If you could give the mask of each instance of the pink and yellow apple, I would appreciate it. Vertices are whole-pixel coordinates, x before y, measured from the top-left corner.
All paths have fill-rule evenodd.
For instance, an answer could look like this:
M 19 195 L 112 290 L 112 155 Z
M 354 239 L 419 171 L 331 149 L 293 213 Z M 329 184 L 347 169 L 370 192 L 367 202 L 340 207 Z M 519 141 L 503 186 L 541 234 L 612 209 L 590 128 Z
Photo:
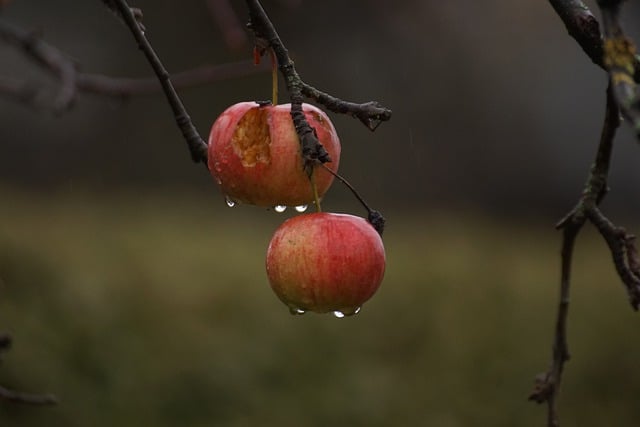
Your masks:
M 291 312 L 301 314 L 307 311 L 322 313 L 333 312 L 340 317 L 357 313 L 364 302 L 370 299 L 379 287 L 383 278 L 385 269 L 385 253 L 381 237 L 365 219 L 347 214 L 323 213 L 310 213 L 293 217 L 284 222 L 275 232 L 268 247 L 266 259 L 266 270 L 271 287 L 279 298 L 289 307 Z
M 309 178 L 304 170 L 299 140 L 290 113 L 290 104 L 261 106 L 254 102 L 241 102 L 230 107 L 219 116 L 213 125 L 210 133 L 208 151 L 208 168 L 225 195 L 233 201 L 262 206 L 294 206 L 308 204 L 314 200 L 314 192 Z M 303 104 L 303 111 L 308 122 L 315 129 L 318 139 L 333 160 L 327 165 L 337 172 L 339 163 L 341 147 L 335 128 L 323 111 L 309 104 Z M 323 168 L 315 167 L 313 172 L 319 197 L 323 196 L 330 186 L 334 177 Z

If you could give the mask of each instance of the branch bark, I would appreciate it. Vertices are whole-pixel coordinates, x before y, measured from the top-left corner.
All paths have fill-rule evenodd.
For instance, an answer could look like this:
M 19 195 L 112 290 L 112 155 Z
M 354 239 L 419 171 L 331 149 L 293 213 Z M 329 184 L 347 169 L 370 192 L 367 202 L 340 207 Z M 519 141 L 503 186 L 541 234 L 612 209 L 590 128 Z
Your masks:
M 249 11 L 250 27 L 256 36 L 256 48 L 264 52 L 267 48 L 271 48 L 275 54 L 279 69 L 284 78 L 291 102 L 291 114 L 301 142 L 306 171 L 310 173 L 315 163 L 325 163 L 330 161 L 328 155 L 315 136 L 314 132 L 305 119 L 301 106 L 305 96 L 313 99 L 332 111 L 357 117 L 371 130 L 375 130 L 380 122 L 390 120 L 392 111 L 375 102 L 360 104 L 343 101 L 318 90 L 304 82 L 296 71 L 295 66 L 288 53 L 275 28 L 258 0 L 246 0 Z
M 125 0 L 113 0 L 109 2 L 113 5 L 132 33 L 139 47 L 143 52 L 155 73 L 162 87 L 168 102 L 173 112 L 177 125 L 181 132 L 187 144 L 194 162 L 201 162 L 207 165 L 207 144 L 201 137 L 193 124 L 189 115 L 184 106 L 171 81 L 169 73 L 165 68 L 146 37 L 139 23 L 134 10 L 130 8 Z
M 623 1 L 617 0 L 599 0 L 598 3 L 601 9 L 604 32 L 604 55 L 603 60 L 605 68 L 608 72 L 617 102 L 625 119 L 631 124 L 640 142 L 640 95 L 635 77 L 640 71 L 640 66 L 633 41 L 625 35 L 620 23 L 620 12 Z

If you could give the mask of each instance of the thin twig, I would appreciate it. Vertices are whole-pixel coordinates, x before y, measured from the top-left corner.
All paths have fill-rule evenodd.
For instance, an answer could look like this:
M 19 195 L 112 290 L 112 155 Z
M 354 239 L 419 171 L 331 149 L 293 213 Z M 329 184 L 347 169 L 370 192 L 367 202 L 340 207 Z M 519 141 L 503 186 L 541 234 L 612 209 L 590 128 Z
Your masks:
M 352 185 L 343 177 L 338 173 L 333 170 L 324 164 L 321 164 L 323 168 L 329 172 L 351 191 L 356 198 L 367 211 L 368 215 L 368 221 L 381 236 L 383 234 L 386 220 L 380 212 L 371 208 L 364 199 Z
M 618 247 L 610 241 L 614 229 L 606 230 L 597 224 L 596 217 L 600 222 L 608 221 L 599 211 L 598 206 L 607 193 L 607 182 L 615 134 L 620 122 L 619 109 L 615 99 L 611 85 L 607 89 L 607 98 L 605 116 L 599 144 L 595 160 L 592 166 L 582 194 L 576 206 L 557 224 L 557 228 L 563 230 L 561 258 L 561 272 L 560 293 L 555 325 L 551 366 L 548 371 L 536 377 L 534 389 L 528 398 L 538 403 L 547 403 L 548 409 L 548 427 L 559 427 L 557 404 L 558 395 L 565 363 L 569 360 L 569 355 L 567 337 L 567 325 L 570 291 L 570 282 L 573 250 L 576 238 L 587 220 L 595 224 L 609 245 L 613 254 L 619 252 Z M 616 267 L 623 282 L 627 284 L 627 280 L 623 275 L 627 271 L 620 268 L 619 256 L 614 256 Z M 627 285 L 628 290 L 633 288 Z
M 125 0 L 112 0 L 113 4 L 131 31 L 139 47 L 143 52 L 158 78 L 172 110 L 177 124 L 184 138 L 188 145 L 192 158 L 196 162 L 201 162 L 207 165 L 207 144 L 201 137 L 193 124 L 189 115 L 184 106 L 171 81 L 169 74 L 144 34 L 134 13 Z
M 391 110 L 383 107 L 378 102 L 371 102 L 360 104 L 343 101 L 318 90 L 304 82 L 296 71 L 295 66 L 275 28 L 258 0 L 246 0 L 250 17 L 250 27 L 256 36 L 256 47 L 264 52 L 269 46 L 275 54 L 281 74 L 283 75 L 292 105 L 291 112 L 295 127 L 300 139 L 306 171 L 310 174 L 315 164 L 329 162 L 330 158 L 316 137 L 314 131 L 306 120 L 302 111 L 302 103 L 305 96 L 315 100 L 332 111 L 345 114 L 349 114 L 361 120 L 369 129 L 374 130 L 381 121 L 388 121 L 391 117 Z

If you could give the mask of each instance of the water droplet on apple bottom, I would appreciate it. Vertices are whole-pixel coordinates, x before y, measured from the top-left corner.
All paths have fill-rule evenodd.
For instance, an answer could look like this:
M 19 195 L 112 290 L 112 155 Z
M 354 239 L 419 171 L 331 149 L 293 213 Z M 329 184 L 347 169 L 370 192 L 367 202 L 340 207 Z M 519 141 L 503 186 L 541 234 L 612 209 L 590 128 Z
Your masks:
M 284 213 L 287 208 L 286 206 L 282 205 L 276 205 L 274 208 L 275 211 L 279 213 Z
M 351 312 L 335 311 L 333 312 L 334 316 L 338 318 L 342 318 L 352 316 L 357 314 L 361 311 L 361 307 L 357 307 L 356 309 Z
M 294 315 L 301 315 L 305 314 L 306 311 L 302 309 L 294 307 L 290 307 L 289 309 L 291 314 Z
M 306 211 L 308 207 L 308 205 L 304 204 L 305 205 L 301 205 L 295 206 L 295 210 L 300 213 L 302 213 Z
M 234 207 L 236 204 L 236 202 L 228 196 L 225 196 L 225 201 L 228 207 Z

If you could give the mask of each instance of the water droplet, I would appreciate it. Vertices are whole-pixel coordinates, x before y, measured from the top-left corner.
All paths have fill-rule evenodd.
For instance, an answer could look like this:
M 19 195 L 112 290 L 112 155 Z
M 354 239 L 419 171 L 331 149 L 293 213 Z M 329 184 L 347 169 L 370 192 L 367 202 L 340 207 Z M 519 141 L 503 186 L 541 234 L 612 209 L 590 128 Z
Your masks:
M 333 313 L 335 317 L 340 318 L 344 318 L 345 316 L 345 314 L 343 312 L 339 311 L 334 311 Z
M 354 310 L 353 315 L 357 314 L 361 311 L 361 307 L 358 307 Z
M 291 314 L 294 315 L 301 315 L 305 314 L 306 311 L 302 309 L 294 307 L 290 307 L 289 309 Z
M 228 196 L 225 196 L 225 201 L 228 207 L 234 207 L 236 204 L 236 202 Z
M 276 205 L 274 208 L 275 211 L 279 213 L 284 213 L 287 208 L 286 206 L 282 205 Z
M 305 205 L 301 205 L 295 206 L 295 210 L 300 213 L 302 213 L 306 211 L 308 207 L 308 205 L 304 204 Z

